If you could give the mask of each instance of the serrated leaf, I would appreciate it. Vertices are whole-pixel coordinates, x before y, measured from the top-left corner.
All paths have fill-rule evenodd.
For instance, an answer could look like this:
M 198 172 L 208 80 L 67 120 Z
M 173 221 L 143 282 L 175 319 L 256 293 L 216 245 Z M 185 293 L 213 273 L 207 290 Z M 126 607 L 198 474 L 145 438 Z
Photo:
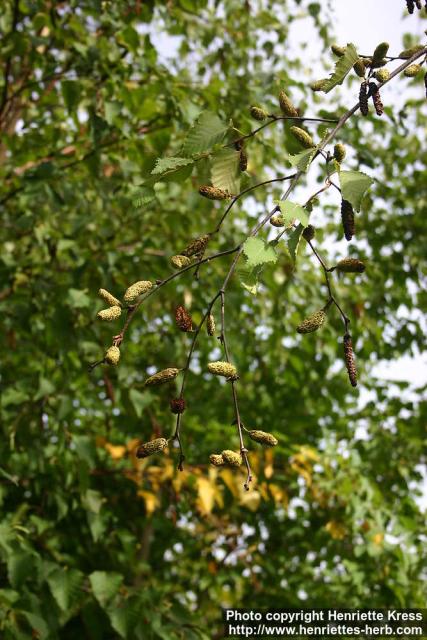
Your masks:
M 190 164 L 194 164 L 192 160 L 188 158 L 176 157 L 169 157 L 165 158 L 157 158 L 155 168 L 151 171 L 151 175 L 160 175 L 172 171 L 174 171 Z
M 215 155 L 212 162 L 211 173 L 211 179 L 213 186 L 217 187 L 226 191 L 231 194 L 235 194 L 239 193 L 240 189 L 239 162 L 239 152 L 231 149 L 224 149 Z
M 215 113 L 206 111 L 201 114 L 196 122 L 189 131 L 183 146 L 182 153 L 185 157 L 211 150 L 216 144 L 221 143 L 228 128 L 219 118 Z
M 278 203 L 283 217 L 285 221 L 285 226 L 291 222 L 295 218 L 299 220 L 304 227 L 308 225 L 308 214 L 306 210 L 302 206 L 287 200 L 283 202 L 279 201 Z
M 289 252 L 293 262 L 295 263 L 297 255 L 302 234 L 304 227 L 302 224 L 299 224 L 292 232 L 289 237 L 287 244 Z
M 80 571 L 73 569 L 58 569 L 49 575 L 47 579 L 48 584 L 54 598 L 60 608 L 65 611 L 78 597 L 84 576 Z
M 249 268 L 268 263 L 273 263 L 277 261 L 277 255 L 273 247 L 269 245 L 263 240 L 259 238 L 251 237 L 246 240 L 243 247 L 243 251 L 247 258 L 246 266 Z
M 246 263 L 238 269 L 238 275 L 242 285 L 244 289 L 248 291 L 252 295 L 257 295 L 259 287 L 259 279 L 263 270 L 264 264 L 254 268 L 249 268 Z
M 361 202 L 365 193 L 374 181 L 369 176 L 362 172 L 356 171 L 340 171 L 339 174 L 341 190 L 343 199 L 348 200 L 356 211 L 360 211 Z
M 312 147 L 314 148 L 309 149 L 305 149 L 305 150 L 297 154 L 288 156 L 288 160 L 292 166 L 296 167 L 300 171 L 305 172 L 310 164 L 313 157 L 316 152 L 316 148 Z
M 123 581 L 123 576 L 117 573 L 101 571 L 96 571 L 89 575 L 89 579 L 93 593 L 100 604 L 103 607 L 116 595 Z
M 359 58 L 358 54 L 355 47 L 352 43 L 348 43 L 344 55 L 337 60 L 334 71 L 331 75 L 328 81 L 321 90 L 326 93 L 332 90 L 336 86 L 342 84 L 345 78 Z
M 131 195 L 132 203 L 135 208 L 142 208 L 146 206 L 151 202 L 157 198 L 155 192 L 152 188 L 144 187 L 138 190 L 137 190 Z

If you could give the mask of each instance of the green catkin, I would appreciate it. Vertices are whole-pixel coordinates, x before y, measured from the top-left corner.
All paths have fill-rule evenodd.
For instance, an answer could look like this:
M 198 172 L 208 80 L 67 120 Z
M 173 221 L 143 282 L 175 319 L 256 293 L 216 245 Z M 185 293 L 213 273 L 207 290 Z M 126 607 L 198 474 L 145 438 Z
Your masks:
M 109 292 L 106 290 L 101 288 L 98 292 L 99 296 L 110 306 L 121 306 L 121 302 L 116 298 Z
M 303 230 L 302 234 L 304 239 L 308 242 L 310 242 L 315 236 L 315 229 L 313 225 L 309 225 Z
M 124 301 L 127 303 L 131 303 L 135 301 L 139 296 L 149 291 L 153 286 L 152 282 L 148 281 L 138 281 L 129 287 L 126 291 L 124 295 Z
M 407 77 L 415 77 L 419 72 L 422 68 L 422 66 L 418 64 L 413 64 L 411 65 L 405 69 L 404 74 Z
M 346 49 L 346 47 L 342 47 L 337 45 L 338 44 L 333 44 L 331 47 L 331 49 L 332 53 L 338 57 L 342 57 L 345 53 Z
M 189 257 L 182 255 L 175 255 L 170 258 L 170 260 L 173 266 L 178 269 L 181 269 L 185 267 L 190 265 L 192 261 Z
M 113 345 L 106 351 L 105 356 L 104 358 L 106 363 L 114 366 L 118 364 L 120 357 L 120 351 L 118 347 Z
M 204 185 L 199 187 L 199 194 L 209 199 L 214 200 L 223 200 L 228 199 L 232 196 L 228 192 L 213 186 Z
M 210 336 L 214 336 L 216 331 L 216 328 L 214 316 L 210 313 L 207 318 L 207 334 Z
M 119 318 L 121 314 L 121 310 L 122 311 L 120 306 L 112 306 L 107 309 L 102 310 L 98 312 L 97 316 L 100 320 L 107 321 L 113 321 Z
M 383 83 L 387 81 L 390 77 L 390 73 L 387 69 L 383 68 L 375 72 L 374 77 L 381 83 Z
M 278 440 L 270 433 L 259 430 L 250 430 L 249 433 L 249 437 L 254 441 L 264 445 L 273 447 L 278 444 Z
M 365 264 L 361 261 L 357 259 L 353 258 L 344 258 L 337 263 L 336 267 L 335 267 L 337 271 L 351 273 L 361 273 L 365 271 Z
M 369 112 L 368 97 L 368 86 L 367 82 L 362 82 L 360 86 L 359 96 L 359 100 L 360 110 L 363 116 L 367 116 Z
M 212 362 L 208 364 L 208 371 L 212 374 L 220 376 L 223 376 L 227 378 L 237 378 L 237 370 L 235 366 L 230 363 L 221 361 L 215 361 L 217 362 Z
M 242 458 L 240 454 L 234 451 L 230 450 L 226 450 L 222 451 L 221 456 L 225 464 L 232 467 L 237 467 L 241 466 L 242 462 Z
M 252 117 L 256 120 L 261 121 L 265 120 L 268 116 L 268 111 L 267 113 L 264 109 L 254 106 L 253 105 L 250 109 L 250 113 Z
M 140 458 L 145 458 L 154 454 L 162 451 L 167 447 L 168 441 L 164 438 L 158 438 L 143 444 L 139 446 L 136 453 L 136 457 L 142 459 Z
M 312 91 L 316 92 L 318 91 L 322 91 L 329 81 L 327 78 L 323 78 L 313 82 L 309 85 Z
M 352 344 L 351 336 L 347 334 L 344 337 L 344 357 L 347 370 L 350 382 L 353 387 L 357 387 L 357 372 Z
M 355 233 L 355 223 L 353 207 L 349 201 L 343 199 L 341 203 L 341 212 L 342 224 L 344 232 L 345 237 L 347 241 L 351 240 Z
M 359 58 L 353 66 L 353 68 L 357 75 L 362 78 L 365 76 L 366 67 L 365 66 L 363 59 Z
M 314 147 L 314 143 L 312 137 L 308 133 L 308 132 L 301 128 L 293 125 L 290 129 L 291 134 L 300 142 L 300 144 L 306 148 L 310 148 Z
M 309 316 L 300 323 L 297 328 L 297 332 L 303 334 L 310 333 L 316 331 L 321 328 L 324 323 L 326 318 L 326 312 L 322 309 Z
M 285 221 L 282 215 L 280 214 L 276 214 L 270 217 L 270 224 L 275 227 L 284 227 L 285 225 Z
M 290 117 L 298 117 L 299 113 L 290 100 L 284 91 L 279 92 L 279 100 L 280 108 L 284 115 Z
M 209 235 L 205 234 L 191 241 L 187 247 L 182 252 L 183 257 L 191 257 L 196 254 L 203 253 L 206 247 L 210 237 Z
M 346 156 L 346 149 L 344 145 L 340 143 L 337 143 L 334 147 L 334 156 L 335 160 L 339 163 L 343 162 Z
M 144 386 L 157 386 L 163 384 L 176 378 L 180 371 L 180 369 L 174 368 L 167 368 L 160 371 L 146 379 Z
M 223 456 L 219 454 L 211 454 L 209 457 L 210 463 L 214 466 L 219 467 L 224 466 L 225 463 L 224 462 Z
M 402 59 L 408 59 L 410 58 L 417 53 L 424 49 L 424 45 L 416 45 L 412 47 L 402 51 L 399 55 L 398 57 Z
M 378 45 L 374 51 L 372 58 L 372 60 L 373 66 L 378 63 L 382 61 L 383 61 L 384 57 L 387 55 L 389 47 L 389 43 L 385 42 L 383 42 Z

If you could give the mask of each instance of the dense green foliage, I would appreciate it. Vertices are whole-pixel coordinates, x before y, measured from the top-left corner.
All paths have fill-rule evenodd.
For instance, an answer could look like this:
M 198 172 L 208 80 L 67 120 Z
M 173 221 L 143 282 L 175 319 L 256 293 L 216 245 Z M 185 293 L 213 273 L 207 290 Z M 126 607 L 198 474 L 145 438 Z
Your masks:
M 325 58 L 325 77 L 333 70 L 327 3 L 187 0 L 164 2 L 5 0 L 1 19 L 0 154 L 1 196 L 0 310 L 2 321 L 1 393 L 0 536 L 0 636 L 6 639 L 210 638 L 221 630 L 221 606 L 424 606 L 425 522 L 415 499 L 425 457 L 425 406 L 405 382 L 392 384 L 373 375 L 374 364 L 418 353 L 425 339 L 419 311 L 425 303 L 426 144 L 421 108 L 425 101 L 422 77 L 393 79 L 383 117 L 354 115 L 338 135 L 349 151 L 342 169 L 366 172 L 374 181 L 356 214 L 357 238 L 348 246 L 343 242 L 337 190 L 321 195 L 310 216 L 317 229 L 316 245 L 330 266 L 347 255 L 365 260 L 368 269 L 362 275 L 333 273 L 334 291 L 350 318 L 361 383 L 355 390 L 349 385 L 342 357 L 342 320 L 332 309 L 322 330 L 304 337 L 295 332 L 302 319 L 323 306 L 327 297 L 322 270 L 303 241 L 294 264 L 285 236 L 274 248 L 267 244 L 257 291 L 245 257 L 227 290 L 227 334 L 233 362 L 238 366 L 240 408 L 245 426 L 272 432 L 280 441 L 273 453 L 250 442 L 250 460 L 256 475 L 251 492 L 243 491 L 244 472 L 209 468 L 209 454 L 238 446 L 229 384 L 205 374 L 207 362 L 222 358 L 219 343 L 202 332 L 188 378 L 182 436 L 186 459 L 184 472 L 176 471 L 177 450 L 138 462 L 134 454 L 137 443 L 173 433 L 175 421 L 168 407 L 179 382 L 145 391 L 143 380 L 157 369 L 184 366 L 192 337 L 174 326 L 175 306 L 185 304 L 197 324 L 223 281 L 233 255 L 202 266 L 197 281 L 190 270 L 153 294 L 131 322 L 118 368 L 101 365 L 88 374 L 88 364 L 102 357 L 121 325 L 97 322 L 100 286 L 119 296 L 134 281 L 164 279 L 174 271 L 169 260 L 195 236 L 214 230 L 227 204 L 201 198 L 197 186 L 209 183 L 211 172 L 244 187 L 294 171 L 287 157 L 302 150 L 281 121 L 247 141 L 248 170 L 230 179 L 230 149 L 219 151 L 222 142 L 251 131 L 257 124 L 248 113 L 252 103 L 279 114 L 277 95 L 283 87 L 305 115 L 335 119 L 356 103 L 360 79 L 354 74 L 327 94 L 311 93 L 309 63 L 287 48 L 288 35 L 301 18 L 310 20 L 317 31 L 316 52 Z M 241 197 L 208 247 L 212 253 L 235 247 L 283 190 L 283 183 L 274 183 Z M 327 164 L 317 159 L 290 199 L 301 205 L 325 183 Z M 187 133 L 202 111 L 210 122 L 211 139 L 199 141 Z M 327 127 L 313 123 L 306 127 L 318 145 Z M 408 96 L 402 108 L 393 106 L 392 94 Z M 258 234 L 263 241 L 274 237 L 271 226 Z M 206 156 L 193 163 L 192 153 L 207 151 Z M 415 44 L 406 34 L 404 46 Z

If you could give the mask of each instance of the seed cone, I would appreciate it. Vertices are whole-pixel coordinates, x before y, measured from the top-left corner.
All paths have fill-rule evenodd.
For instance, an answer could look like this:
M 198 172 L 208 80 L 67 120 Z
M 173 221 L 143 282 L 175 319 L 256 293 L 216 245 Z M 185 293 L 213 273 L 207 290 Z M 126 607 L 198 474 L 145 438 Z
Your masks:
M 304 238 L 307 242 L 311 241 L 315 236 L 315 229 L 313 225 L 309 225 L 303 230 L 302 234 Z
M 170 260 L 172 264 L 175 268 L 181 269 L 191 264 L 191 260 L 189 257 L 182 255 L 171 256 Z
M 228 192 L 213 186 L 204 185 L 199 187 L 199 194 L 209 199 L 216 200 L 224 200 L 229 198 L 232 196 Z
M 341 205 L 341 210 L 342 224 L 346 240 L 349 241 L 351 240 L 355 233 L 355 225 L 354 212 L 351 203 L 343 199 Z
M 361 261 L 357 259 L 351 258 L 344 258 L 337 263 L 336 268 L 337 271 L 351 273 L 361 273 L 365 271 L 365 264 Z
M 413 14 L 415 7 L 415 5 L 414 0 L 406 0 L 407 8 L 409 13 L 412 14 Z
M 345 53 L 346 47 L 342 47 L 337 45 L 338 44 L 333 44 L 331 47 L 331 51 L 338 57 L 342 57 Z
M 205 249 L 209 240 L 210 236 L 206 234 L 199 237 L 190 242 L 189 244 L 181 254 L 185 257 L 190 257 L 196 254 L 202 253 Z
M 407 77 L 415 77 L 419 72 L 421 70 L 422 66 L 418 64 L 413 64 L 411 65 L 405 69 L 404 74 Z
M 353 68 L 357 75 L 362 78 L 365 76 L 366 67 L 365 66 L 364 60 L 360 57 L 353 66 Z
M 216 331 L 216 326 L 214 316 L 210 313 L 207 318 L 207 334 L 210 336 L 214 336 Z
M 334 147 L 334 157 L 337 162 L 340 163 L 345 159 L 346 155 L 346 149 L 344 145 L 340 143 L 337 143 Z
M 180 371 L 180 369 L 174 368 L 167 368 L 160 371 L 146 379 L 144 386 L 155 386 L 163 384 L 167 382 L 176 378 Z
M 310 148 L 314 147 L 314 143 L 312 137 L 305 130 L 301 128 L 296 126 L 291 126 L 290 131 L 295 138 L 306 148 Z
M 347 370 L 350 382 L 353 387 L 357 387 L 357 374 L 351 336 L 347 334 L 344 337 L 344 356 Z
M 124 301 L 127 303 L 131 303 L 135 301 L 139 296 L 149 291 L 153 286 L 152 282 L 148 281 L 138 281 L 129 287 L 126 291 L 124 295 Z
M 290 100 L 284 91 L 279 92 L 279 100 L 280 108 L 284 115 L 290 117 L 298 117 L 299 113 Z
M 116 346 L 112 346 L 106 351 L 105 356 L 105 362 L 110 365 L 114 365 L 114 366 L 118 364 L 120 357 L 120 351 L 118 347 Z
M 224 462 L 223 456 L 218 454 L 211 454 L 209 458 L 210 462 L 212 465 L 217 467 L 224 466 L 225 463 Z
M 180 414 L 184 412 L 186 408 L 186 403 L 184 399 L 185 398 L 180 397 L 179 398 L 171 399 L 170 402 L 170 408 L 172 413 L 175 414 Z
M 402 59 L 408 59 L 412 57 L 415 54 L 425 48 L 424 47 L 423 45 L 416 45 L 412 47 L 404 50 L 400 53 L 398 57 Z
M 120 317 L 121 313 L 121 307 L 119 306 L 112 306 L 107 309 L 102 310 L 98 312 L 97 316 L 100 320 L 107 321 L 111 321 L 115 320 Z
M 161 451 L 167 446 L 168 442 L 165 438 L 158 438 L 143 444 L 139 446 L 136 452 L 136 457 L 142 459 L 140 458 L 145 458 L 156 453 Z
M 283 227 L 285 226 L 285 222 L 283 216 L 280 214 L 276 214 L 270 217 L 270 224 L 276 227 Z
M 222 451 L 221 456 L 225 464 L 232 467 L 239 467 L 242 463 L 242 458 L 240 454 L 231 450 L 226 450 Z
M 223 376 L 227 378 L 237 378 L 237 370 L 235 366 L 230 363 L 221 361 L 215 361 L 217 362 L 212 362 L 208 364 L 208 371 L 214 375 Z
M 110 306 L 121 306 L 121 302 L 116 298 L 109 292 L 106 290 L 101 288 L 98 292 L 99 295 Z
M 321 328 L 326 318 L 325 310 L 321 309 L 303 320 L 303 321 L 296 329 L 298 333 L 304 334 L 313 332 Z
M 191 316 L 181 304 L 176 309 L 175 313 L 175 317 L 176 323 L 180 330 L 184 332 L 188 332 L 192 331 L 192 320 Z
M 378 45 L 374 51 L 372 58 L 372 61 L 374 65 L 379 62 L 383 60 L 383 59 L 387 54 L 389 47 L 389 43 L 385 42 L 383 42 Z
M 256 120 L 261 121 L 265 120 L 268 116 L 268 114 L 264 109 L 254 106 L 253 105 L 250 109 L 250 113 L 252 117 Z
M 363 116 L 367 116 L 369 112 L 368 99 L 368 93 L 367 86 L 368 88 L 367 82 L 362 82 L 360 88 L 359 94 L 359 98 L 360 110 Z
M 325 87 L 329 80 L 326 78 L 311 82 L 310 87 L 314 92 L 321 91 L 322 91 L 324 87 Z
M 388 80 L 390 76 L 390 72 L 386 69 L 382 68 L 375 72 L 374 76 L 380 83 L 384 83 Z
M 248 157 L 244 149 L 241 149 L 239 156 L 239 167 L 242 172 L 246 171 L 248 163 Z
M 370 83 L 369 84 L 369 88 L 372 94 L 372 98 L 374 105 L 375 110 L 378 116 L 379 116 L 383 115 L 384 111 L 384 107 L 381 98 L 378 86 L 374 83 L 372 82 Z
M 272 447 L 278 445 L 278 440 L 270 433 L 259 430 L 250 430 L 249 433 L 249 437 L 256 442 Z

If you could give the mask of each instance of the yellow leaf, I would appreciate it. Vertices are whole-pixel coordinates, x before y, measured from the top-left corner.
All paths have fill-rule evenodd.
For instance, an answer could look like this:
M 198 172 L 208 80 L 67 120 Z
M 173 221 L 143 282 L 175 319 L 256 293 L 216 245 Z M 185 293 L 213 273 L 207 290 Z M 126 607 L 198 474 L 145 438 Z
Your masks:
M 126 447 L 121 445 L 114 445 L 110 443 L 106 442 L 104 446 L 114 461 L 115 460 L 120 460 L 126 455 L 127 451 Z
M 264 474 L 267 479 L 271 478 L 273 476 L 274 470 L 273 464 L 274 454 L 273 450 L 269 449 L 268 448 L 265 452 L 265 461 Z
M 331 537 L 336 540 L 340 540 L 344 538 L 346 534 L 346 530 L 345 526 L 341 523 L 335 520 L 331 520 L 325 525 L 325 529 L 330 533 Z
M 382 543 L 384 538 L 384 534 L 382 533 L 376 533 L 372 538 L 374 544 L 378 546 L 382 546 Z
M 252 489 L 251 490 L 242 492 L 239 503 L 253 512 L 256 512 L 258 508 L 261 501 L 261 495 L 259 491 Z
M 220 472 L 220 476 L 229 490 L 235 497 L 239 497 L 239 489 L 236 483 L 235 478 L 235 474 L 229 469 L 222 469 Z
M 285 491 L 280 487 L 276 484 L 272 483 L 269 483 L 268 487 L 272 497 L 273 497 L 275 503 L 278 504 L 284 504 L 286 507 L 288 503 L 288 497 Z
M 211 513 L 214 503 L 216 489 L 212 482 L 206 478 L 201 476 L 196 479 L 198 494 L 197 505 L 199 510 L 202 514 L 207 515 Z
M 158 505 L 158 499 L 156 495 L 148 491 L 143 490 L 139 490 L 137 493 L 138 497 L 140 497 L 144 499 L 146 511 L 147 511 L 147 515 L 151 515 L 154 512 Z

